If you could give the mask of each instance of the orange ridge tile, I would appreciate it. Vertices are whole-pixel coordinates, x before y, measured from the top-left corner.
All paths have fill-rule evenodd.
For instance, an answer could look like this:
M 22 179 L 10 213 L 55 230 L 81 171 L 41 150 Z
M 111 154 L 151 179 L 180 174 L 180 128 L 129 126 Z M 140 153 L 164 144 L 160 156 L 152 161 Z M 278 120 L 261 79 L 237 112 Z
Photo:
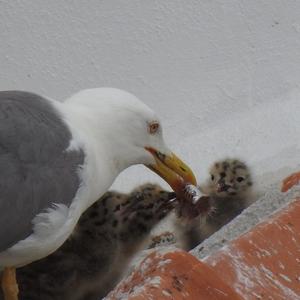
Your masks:
M 281 190 L 282 192 L 286 192 L 292 188 L 294 186 L 299 184 L 300 180 L 300 172 L 296 172 L 287 177 L 282 181 L 282 185 Z
M 167 252 L 168 253 L 154 252 L 144 259 L 138 268 L 126 279 L 121 282 L 105 299 L 108 300 L 119 300 L 123 299 L 136 300 L 149 300 L 164 299 L 168 300 L 172 299 L 177 300 L 187 299 L 194 300 L 238 300 L 242 299 L 233 290 L 230 286 L 223 282 L 220 276 L 217 275 L 212 268 L 200 261 L 190 254 L 184 251 L 178 250 Z
M 126 299 L 133 300 L 170 299 L 179 300 L 183 299 L 198 300 L 220 300 L 231 299 L 262 300 L 266 299 L 281 300 L 300 300 L 300 197 L 285 207 L 263 222 L 253 227 L 252 229 L 202 261 L 200 261 L 187 252 L 179 250 L 165 251 L 156 251 L 150 254 L 128 278 L 123 280 L 105 299 L 110 300 L 117 300 Z
M 300 198 L 296 200 L 264 222 L 256 226 L 250 231 L 232 242 L 213 255 L 205 259 L 204 262 L 214 268 L 214 271 L 230 286 L 234 288 L 237 293 L 247 299 L 256 299 L 295 300 L 300 299 Z

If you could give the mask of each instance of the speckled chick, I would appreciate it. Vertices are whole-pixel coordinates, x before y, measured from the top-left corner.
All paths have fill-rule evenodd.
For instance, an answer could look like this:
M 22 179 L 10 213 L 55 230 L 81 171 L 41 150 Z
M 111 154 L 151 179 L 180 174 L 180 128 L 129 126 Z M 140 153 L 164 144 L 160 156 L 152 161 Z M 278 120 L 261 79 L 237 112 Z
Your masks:
M 175 230 L 177 231 L 176 235 L 178 236 L 179 246 L 189 251 L 217 231 L 226 224 L 238 215 L 248 206 L 253 202 L 252 183 L 251 173 L 247 165 L 243 162 L 237 159 L 232 159 L 228 158 L 214 163 L 209 170 L 209 178 L 205 185 L 200 186 L 201 191 L 209 196 L 209 200 L 212 211 L 206 216 L 205 220 L 203 218 L 196 218 L 189 222 L 180 218 L 175 219 Z
M 172 210 L 174 205 L 174 194 L 162 190 L 158 185 L 147 184 L 136 189 L 128 195 L 115 192 L 109 192 L 104 195 L 101 200 L 92 205 L 82 216 L 74 232 L 61 248 L 49 256 L 17 270 L 17 278 L 20 290 L 19 300 L 87 300 L 100 299 L 108 293 L 121 278 L 132 258 L 137 251 L 142 248 L 147 239 L 152 228 Z

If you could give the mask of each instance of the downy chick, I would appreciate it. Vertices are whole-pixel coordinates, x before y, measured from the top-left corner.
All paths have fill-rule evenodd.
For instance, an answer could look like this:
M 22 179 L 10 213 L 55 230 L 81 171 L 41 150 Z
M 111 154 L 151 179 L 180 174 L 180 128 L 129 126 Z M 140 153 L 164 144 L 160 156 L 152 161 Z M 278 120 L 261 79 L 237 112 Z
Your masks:
M 118 283 L 129 264 L 131 259 L 146 242 L 152 228 L 172 210 L 174 205 L 173 194 L 162 190 L 159 186 L 148 184 L 138 188 L 128 195 L 115 192 L 109 192 L 104 195 L 101 200 L 92 205 L 81 217 L 76 228 L 70 238 L 54 253 L 43 259 L 21 268 L 17 269 L 17 278 L 20 290 L 19 300 L 86 300 L 101 299 Z
M 206 184 L 200 187 L 201 191 L 205 194 L 209 196 L 209 202 L 212 210 L 205 219 L 201 218 L 197 218 L 190 220 L 178 217 L 175 221 L 175 227 L 178 246 L 188 250 L 192 249 L 232 220 L 243 211 L 246 207 L 250 205 L 253 200 L 252 189 L 252 181 L 250 171 L 247 165 L 243 162 L 237 159 L 225 159 L 214 163 L 209 170 L 209 178 Z

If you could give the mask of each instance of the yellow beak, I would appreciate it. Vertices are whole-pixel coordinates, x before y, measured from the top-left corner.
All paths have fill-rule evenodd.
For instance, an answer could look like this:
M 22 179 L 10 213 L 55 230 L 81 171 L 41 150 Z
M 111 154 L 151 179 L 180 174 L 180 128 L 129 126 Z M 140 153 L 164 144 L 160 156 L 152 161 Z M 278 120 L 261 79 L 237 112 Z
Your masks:
M 146 166 L 156 173 L 166 181 L 176 193 L 182 193 L 182 190 L 185 184 L 189 183 L 194 185 L 198 185 L 197 184 L 195 176 L 190 168 L 180 159 L 173 153 L 169 155 L 164 154 L 152 148 L 145 148 L 154 156 L 156 164 Z

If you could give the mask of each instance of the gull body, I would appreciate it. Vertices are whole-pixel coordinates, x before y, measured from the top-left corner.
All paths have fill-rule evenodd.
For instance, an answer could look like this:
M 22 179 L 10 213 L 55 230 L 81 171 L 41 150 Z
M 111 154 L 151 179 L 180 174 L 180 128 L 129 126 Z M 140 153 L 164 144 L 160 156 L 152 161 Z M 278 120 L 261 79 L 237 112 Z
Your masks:
M 81 91 L 63 102 L 56 101 L 27 92 L 15 91 L 0 91 L 0 183 L 1 198 L 0 203 L 1 212 L 0 225 L 0 267 L 19 267 L 47 256 L 61 246 L 70 235 L 82 213 L 106 192 L 120 172 L 134 164 L 144 164 L 160 175 L 175 189 L 180 189 L 185 180 L 195 184 L 195 178 L 191 170 L 168 149 L 164 143 L 160 121 L 151 109 L 131 94 L 121 90 L 110 88 L 99 88 Z M 4 272 L 4 282 L 6 277 Z

